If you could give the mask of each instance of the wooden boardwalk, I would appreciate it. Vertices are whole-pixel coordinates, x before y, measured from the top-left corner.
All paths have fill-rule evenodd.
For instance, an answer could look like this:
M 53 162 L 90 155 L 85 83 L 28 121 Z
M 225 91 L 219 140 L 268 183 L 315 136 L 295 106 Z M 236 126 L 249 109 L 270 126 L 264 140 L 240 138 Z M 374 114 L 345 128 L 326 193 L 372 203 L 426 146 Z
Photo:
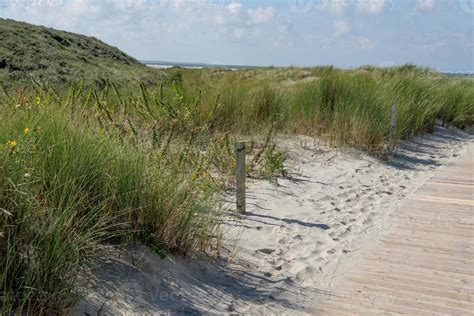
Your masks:
M 421 315 L 474 315 L 474 157 L 464 155 L 439 172 L 420 189 L 403 205 L 396 218 L 396 224 L 357 264 L 353 269 L 343 276 L 333 292 L 321 304 L 314 314 L 323 314 L 340 315 L 346 314 L 365 315 L 396 314 Z

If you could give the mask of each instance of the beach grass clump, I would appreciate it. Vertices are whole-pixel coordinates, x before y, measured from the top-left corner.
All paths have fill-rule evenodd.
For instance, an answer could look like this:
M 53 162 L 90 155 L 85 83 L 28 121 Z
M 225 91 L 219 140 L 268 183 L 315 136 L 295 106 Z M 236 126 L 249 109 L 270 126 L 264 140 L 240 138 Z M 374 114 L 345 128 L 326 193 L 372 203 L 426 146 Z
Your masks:
M 202 164 L 196 164 L 194 169 L 182 171 L 170 163 L 174 158 L 164 159 L 163 151 L 158 155 L 124 138 L 120 139 L 96 126 L 86 125 L 76 114 L 72 120 L 69 111 L 62 110 L 61 105 L 42 101 L 37 107 L 34 101 L 28 106 L 4 106 L 0 114 L 4 123 L 0 127 L 0 294 L 2 314 L 17 313 L 49 314 L 60 313 L 75 303 L 78 297 L 75 290 L 78 274 L 97 254 L 104 243 L 121 243 L 135 240 L 143 242 L 157 250 L 187 253 L 208 247 L 217 224 L 217 215 L 213 198 L 214 186 L 202 176 Z M 168 155 L 175 155 L 170 149 Z
M 234 82 L 223 81 L 212 88 L 208 88 L 200 93 L 204 94 L 198 107 L 198 111 L 203 117 L 207 117 L 207 113 L 213 112 L 215 116 L 215 126 L 220 132 L 225 132 L 231 130 L 235 132 L 265 132 L 266 129 L 275 122 L 282 122 L 286 109 L 285 96 L 281 90 L 267 83 L 263 82 L 257 85 L 247 82 Z
M 443 125 L 452 125 L 461 128 L 466 128 L 473 124 L 474 116 L 474 81 L 470 80 L 462 80 L 451 82 L 444 80 L 440 83 L 439 95 L 440 105 L 441 105 L 437 116 L 442 120 Z
M 295 126 L 296 130 L 308 134 L 316 133 L 327 136 L 333 144 L 338 145 L 345 144 L 376 151 L 378 146 L 384 142 L 385 135 L 389 132 L 389 120 L 378 89 L 378 84 L 372 77 L 362 74 L 347 75 L 330 70 L 317 81 L 301 85 L 295 90 L 292 101 L 292 116 L 295 122 L 305 122 Z
M 471 82 L 441 78 L 435 78 L 431 75 L 408 75 L 404 73 L 416 70 L 410 68 L 401 70 L 400 74 L 392 70 L 392 74 L 384 79 L 376 78 L 372 74 L 347 72 L 332 70 L 323 74 L 319 80 L 301 85 L 294 90 L 291 108 L 291 121 L 288 125 L 295 124 L 296 131 L 325 135 L 336 145 L 347 145 L 381 154 L 386 152 L 390 136 L 391 109 L 394 104 L 398 109 L 397 134 L 398 139 L 409 139 L 419 133 L 432 131 L 437 119 L 461 128 L 474 124 L 474 104 L 471 98 L 474 88 Z
M 396 105 L 398 110 L 398 136 L 405 139 L 410 138 L 422 131 L 430 131 L 434 126 L 436 117 L 440 107 L 440 103 L 436 100 L 437 82 L 433 81 L 424 80 L 417 77 L 395 76 L 383 84 L 381 88 L 386 91 L 385 99 L 389 102 Z
M 315 135 L 326 138 L 335 146 L 352 146 L 384 157 L 389 152 L 391 112 L 393 104 L 397 107 L 398 114 L 396 135 L 398 139 L 409 139 L 421 132 L 429 132 L 433 130 L 436 120 L 440 119 L 444 124 L 464 128 L 474 123 L 474 105 L 471 97 L 474 90 L 471 79 L 451 78 L 414 65 L 384 68 L 372 67 L 364 67 L 351 71 L 329 67 L 307 68 L 272 68 L 252 69 L 230 72 L 201 69 L 185 70 L 187 69 L 169 70 L 173 76 L 179 70 L 182 93 L 189 99 L 199 99 L 195 107 L 198 125 L 212 112 L 215 116 L 212 127 L 215 131 L 239 133 L 251 133 L 262 134 L 275 123 L 279 132 Z
M 281 92 L 267 84 L 265 84 L 257 88 L 252 91 L 252 99 L 249 106 L 247 108 L 248 111 L 243 119 L 247 121 L 252 120 L 257 124 L 260 122 L 279 122 L 284 114 L 284 100 Z

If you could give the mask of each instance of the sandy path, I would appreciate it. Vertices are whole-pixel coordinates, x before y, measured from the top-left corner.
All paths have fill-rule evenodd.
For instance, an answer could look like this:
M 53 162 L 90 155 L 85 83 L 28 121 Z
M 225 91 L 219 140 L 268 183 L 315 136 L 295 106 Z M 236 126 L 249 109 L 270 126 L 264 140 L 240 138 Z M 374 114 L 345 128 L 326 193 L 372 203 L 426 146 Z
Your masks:
M 189 261 L 172 257 L 162 260 L 156 255 L 143 248 L 124 250 L 121 255 L 99 263 L 94 271 L 96 278 L 92 291 L 79 305 L 76 314 L 93 313 L 99 309 L 105 314 L 154 314 L 160 311 L 175 314 L 203 313 L 308 314 L 317 304 L 317 298 L 332 288 L 335 279 L 346 271 L 358 257 L 373 245 L 390 226 L 390 215 L 399 208 L 400 202 L 422 185 L 440 168 L 473 145 L 473 136 L 462 132 L 437 128 L 436 133 L 424 135 L 404 144 L 388 162 L 382 162 L 365 154 L 354 152 L 338 152 L 313 139 L 300 137 L 280 142 L 287 149 L 288 165 L 292 173 L 292 179 L 279 179 L 276 183 L 263 180 L 250 180 L 248 186 L 248 212 L 239 219 L 233 216 L 233 203 L 229 203 L 229 212 L 222 227 L 227 237 L 222 260 L 213 262 L 208 259 Z M 130 265 L 132 252 L 135 256 L 135 266 Z

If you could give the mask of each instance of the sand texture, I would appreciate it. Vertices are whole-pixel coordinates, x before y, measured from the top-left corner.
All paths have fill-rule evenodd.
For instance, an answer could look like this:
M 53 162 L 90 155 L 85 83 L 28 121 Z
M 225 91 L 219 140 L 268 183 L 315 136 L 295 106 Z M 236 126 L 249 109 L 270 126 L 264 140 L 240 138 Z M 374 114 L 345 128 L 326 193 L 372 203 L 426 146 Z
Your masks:
M 396 153 L 386 162 L 360 152 L 330 148 L 325 142 L 307 137 L 282 138 L 277 142 L 286 152 L 289 177 L 275 180 L 248 179 L 247 213 L 236 218 L 232 194 L 225 197 L 228 201 L 222 227 L 225 239 L 220 258 L 204 257 L 192 260 L 169 256 L 163 260 L 155 253 L 139 245 L 113 248 L 92 269 L 95 279 L 86 281 L 86 296 L 72 312 L 77 315 L 94 314 L 99 311 L 104 315 L 201 314 L 249 313 L 254 314 L 311 314 L 341 277 L 391 229 L 398 210 L 405 199 L 412 194 L 452 160 L 461 155 L 468 155 L 474 148 L 473 134 L 437 127 L 434 134 L 426 134 L 401 144 Z

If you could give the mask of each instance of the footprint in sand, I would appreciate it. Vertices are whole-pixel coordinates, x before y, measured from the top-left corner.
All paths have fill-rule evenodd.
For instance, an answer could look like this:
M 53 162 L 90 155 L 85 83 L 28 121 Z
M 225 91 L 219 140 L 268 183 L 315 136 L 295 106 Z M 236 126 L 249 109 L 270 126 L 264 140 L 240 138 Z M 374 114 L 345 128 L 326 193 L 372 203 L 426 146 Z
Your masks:
M 368 217 L 367 219 L 363 221 L 363 224 L 366 225 L 372 225 L 374 222 L 372 217 Z
M 314 268 L 307 266 L 301 270 L 298 272 L 297 272 L 295 276 L 298 281 L 301 282 L 308 282 L 315 276 L 316 272 L 316 271 Z
M 260 249 L 256 250 L 256 252 L 259 252 L 269 255 L 276 251 L 275 249 L 265 248 Z
M 302 241 L 303 239 L 304 238 L 300 235 L 296 235 L 292 237 L 294 240 L 298 241 Z
M 347 237 L 350 231 L 346 230 L 347 231 L 341 232 L 338 236 L 338 238 L 343 239 Z
M 329 195 L 325 195 L 325 196 L 319 199 L 319 201 L 331 201 L 335 200 L 335 197 Z

